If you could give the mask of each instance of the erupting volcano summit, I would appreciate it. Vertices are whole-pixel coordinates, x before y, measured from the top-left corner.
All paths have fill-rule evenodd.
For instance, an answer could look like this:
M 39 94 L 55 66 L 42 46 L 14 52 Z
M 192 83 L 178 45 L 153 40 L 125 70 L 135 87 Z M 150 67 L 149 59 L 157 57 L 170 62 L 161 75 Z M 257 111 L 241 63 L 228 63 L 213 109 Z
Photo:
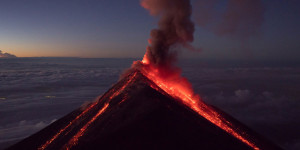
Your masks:
M 84 108 L 77 109 L 68 115 L 57 121 L 41 131 L 29 137 L 8 149 L 37 149 L 41 150 L 48 149 L 120 149 L 190 149 L 213 150 L 217 149 L 226 150 L 242 150 L 246 149 L 265 150 L 275 150 L 280 148 L 261 137 L 228 115 L 217 109 L 203 102 L 199 95 L 195 94 L 190 84 L 185 78 L 181 77 L 180 69 L 174 65 L 176 58 L 176 50 L 183 48 L 195 50 L 190 44 L 193 40 L 194 24 L 191 20 L 191 6 L 189 0 L 142 0 L 141 5 L 148 10 L 152 15 L 161 17 L 157 28 L 151 31 L 151 35 L 145 56 L 142 61 L 136 61 L 119 82 L 114 86 L 98 100 Z
M 55 122 L 39 132 L 29 137 L 8 149 L 22 149 L 26 150 L 41 149 L 106 149 L 195 149 L 210 150 L 214 149 L 231 150 L 253 149 L 254 148 L 232 135 L 200 115 L 188 106 L 184 105 L 179 98 L 174 97 L 166 92 L 145 76 L 138 70 L 133 70 L 125 77 L 100 98 L 96 101 L 83 108 L 79 108 L 71 113 Z M 259 149 L 280 149 L 280 148 L 261 137 L 231 117 L 217 109 L 213 108 L 214 112 L 218 114 L 220 118 L 228 123 L 246 137 Z M 207 107 L 212 108 L 211 106 L 206 105 Z

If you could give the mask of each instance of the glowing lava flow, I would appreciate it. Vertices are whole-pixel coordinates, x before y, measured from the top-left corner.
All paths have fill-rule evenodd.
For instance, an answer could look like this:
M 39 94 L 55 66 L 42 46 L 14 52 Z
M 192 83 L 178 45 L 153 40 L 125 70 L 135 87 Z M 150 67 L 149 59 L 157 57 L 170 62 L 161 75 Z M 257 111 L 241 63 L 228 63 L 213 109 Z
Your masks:
M 57 133 L 49 140 L 47 141 L 37 149 L 39 150 L 43 150 L 45 149 L 55 140 L 64 132 L 72 125 L 86 114 L 100 102 L 100 100 L 107 96 L 105 95 L 99 100 L 98 100 L 92 104 L 87 108 L 79 115 L 74 119 L 67 125 L 63 128 Z M 109 97 L 109 101 L 120 94 L 125 88 L 128 84 L 132 82 L 132 81 L 135 77 L 137 73 L 135 73 L 129 78 L 130 79 L 126 81 L 123 86 L 117 89 L 118 91 L 113 90 L 112 92 L 113 92 L 111 96 Z
M 42 145 L 42 146 L 37 149 L 42 150 L 43 150 L 49 146 L 49 144 L 50 144 L 56 139 L 57 139 L 58 136 L 62 134 L 60 133 L 62 133 L 74 123 L 80 118 L 84 115 L 91 109 L 96 105 L 98 104 L 98 102 L 94 102 L 96 103 L 90 104 L 92 105 L 87 108 L 79 115 L 66 126 L 53 136 L 50 140 L 46 141 L 46 143 Z
M 78 131 L 76 135 L 72 137 L 72 138 L 64 147 L 66 148 L 63 148 L 68 150 L 75 145 L 76 145 L 80 137 L 84 134 L 86 130 L 100 115 L 105 112 L 109 105 L 109 103 L 111 100 L 110 98 L 109 101 L 106 103 L 104 105 L 102 109 L 98 111 L 98 113 L 86 124 Z M 123 102 L 127 99 L 127 97 L 129 96 L 125 95 L 119 104 Z M 122 90 L 124 90 L 123 88 Z
M 113 91 L 114 93 L 108 98 L 111 99 L 115 97 L 121 93 L 128 85 L 128 84 L 132 82 L 132 81 L 135 77 L 137 73 L 136 72 L 130 77 L 129 81 L 128 79 L 125 84 L 119 89 L 117 90 L 119 91 Z
M 69 144 L 67 144 L 65 149 L 69 149 L 73 146 L 76 145 L 80 137 L 84 134 L 86 130 L 90 125 L 91 124 L 108 108 L 109 104 L 110 103 L 105 103 L 102 109 L 98 111 L 98 113 L 86 124 L 78 131 L 76 135 L 72 137 L 72 139 L 67 143 Z
M 131 83 L 134 78 L 135 77 L 137 73 L 135 72 L 130 78 L 130 79 L 126 81 L 124 85 L 120 88 L 119 87 L 118 91 L 113 91 L 113 93 L 109 98 L 107 102 L 105 104 L 102 109 L 98 111 L 98 113 L 87 123 L 78 131 L 76 135 L 72 137 L 70 141 L 64 146 L 65 148 L 63 149 L 68 149 L 68 150 L 75 145 L 76 145 L 80 137 L 84 134 L 86 130 L 90 125 L 92 123 L 108 108 L 110 102 L 113 98 L 117 96 L 127 87 L 129 83 Z M 121 102 L 125 101 L 127 99 L 127 95 L 125 95 Z
M 155 67 L 150 64 L 146 57 L 144 57 L 143 61 L 139 62 L 135 62 L 137 63 L 141 63 L 142 64 L 141 69 L 140 67 L 142 73 L 151 80 L 159 87 L 167 93 L 173 97 L 177 99 L 182 101 L 182 103 L 186 105 L 199 114 L 220 128 L 224 130 L 251 147 L 256 150 L 260 150 L 259 149 L 254 143 L 247 139 L 247 135 L 244 132 L 238 131 L 240 129 L 234 129 L 232 124 L 225 119 L 216 111 L 211 107 L 204 103 L 199 96 L 194 94 L 192 89 L 190 85 L 186 79 L 182 77 L 178 74 L 175 74 L 169 78 L 163 78 L 159 76 L 160 73 L 158 68 Z

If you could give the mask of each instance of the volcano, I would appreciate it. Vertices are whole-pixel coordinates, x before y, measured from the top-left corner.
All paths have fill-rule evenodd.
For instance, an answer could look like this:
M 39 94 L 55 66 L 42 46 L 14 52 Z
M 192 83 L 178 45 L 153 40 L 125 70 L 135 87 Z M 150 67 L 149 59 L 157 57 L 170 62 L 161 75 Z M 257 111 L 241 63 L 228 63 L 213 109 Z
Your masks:
M 19 149 L 27 149 L 25 150 L 37 149 L 41 150 L 46 149 L 107 149 L 195 149 L 210 150 L 214 149 L 231 150 L 245 150 L 253 148 L 211 122 L 197 113 L 163 90 L 138 70 L 134 70 L 116 84 L 107 92 L 102 97 L 91 103 L 74 111 L 33 135 L 12 146 L 7 150 Z M 246 135 L 248 140 L 255 144 L 258 149 L 274 150 L 281 149 L 256 133 L 225 113 L 218 109 L 214 108 L 225 119 L 236 127 Z

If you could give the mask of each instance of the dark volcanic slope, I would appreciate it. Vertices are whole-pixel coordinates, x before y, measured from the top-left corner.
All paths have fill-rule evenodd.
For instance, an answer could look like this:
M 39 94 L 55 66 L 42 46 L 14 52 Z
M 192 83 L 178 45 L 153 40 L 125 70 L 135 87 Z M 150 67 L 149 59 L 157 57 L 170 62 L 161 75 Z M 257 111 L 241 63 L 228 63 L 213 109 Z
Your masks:
M 76 149 L 185 149 L 218 150 L 245 150 L 251 148 L 217 127 L 188 108 L 179 103 L 163 92 L 155 90 L 148 85 L 156 86 L 139 72 L 135 72 L 122 80 L 106 93 L 96 102 L 88 106 L 84 109 L 78 109 L 50 125 L 44 129 L 9 148 L 10 149 L 39 149 L 43 144 L 45 149 L 63 149 L 67 148 Z M 267 149 L 280 149 L 259 137 L 260 144 Z M 78 136 L 78 141 L 73 139 Z M 252 137 L 256 136 L 254 132 Z M 48 141 L 52 141 L 45 145 Z

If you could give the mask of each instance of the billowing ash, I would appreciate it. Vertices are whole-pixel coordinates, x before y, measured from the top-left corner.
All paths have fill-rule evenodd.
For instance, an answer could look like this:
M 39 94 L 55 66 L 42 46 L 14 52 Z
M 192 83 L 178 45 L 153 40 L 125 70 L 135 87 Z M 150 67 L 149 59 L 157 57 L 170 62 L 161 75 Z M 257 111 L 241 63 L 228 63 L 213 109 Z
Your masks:
M 189 48 L 193 47 L 188 43 L 193 42 L 194 24 L 191 20 L 192 8 L 189 0 L 142 0 L 141 4 L 145 9 L 149 10 L 150 14 L 154 16 L 159 16 L 160 18 L 157 29 L 153 29 L 151 32 L 151 37 L 149 40 L 149 46 L 147 47 L 147 51 L 145 57 L 152 65 L 161 67 L 165 68 L 169 68 L 176 59 L 176 48 L 180 48 L 182 46 Z
M 190 44 L 194 39 L 193 34 L 195 29 L 194 24 L 191 20 L 192 9 L 190 0 L 142 0 L 141 5 L 150 12 L 151 15 L 158 16 L 160 19 L 158 24 L 158 28 L 151 31 L 151 37 L 149 40 L 149 45 L 142 61 L 138 61 L 134 63 L 133 68 L 136 68 L 140 70 L 142 74 L 152 81 L 165 92 L 174 97 L 180 100 L 180 102 L 184 104 L 209 121 L 254 149 L 258 150 L 259 149 L 256 145 L 248 136 L 245 132 L 240 130 L 224 118 L 213 108 L 203 102 L 199 95 L 195 94 L 188 80 L 181 76 L 180 69 L 174 66 L 173 64 L 176 59 L 176 50 L 183 47 L 191 49 L 195 49 Z M 231 14 L 233 12 L 228 12 L 229 22 L 231 21 L 236 22 L 239 18 L 235 19 Z M 244 5 L 244 3 L 231 0 L 229 1 L 234 3 Z M 226 33 L 227 29 L 223 31 Z
M 158 69 L 160 74 L 172 72 L 178 72 L 179 68 L 174 67 L 173 63 L 176 61 L 178 49 L 185 48 L 192 50 L 198 50 L 191 45 L 194 39 L 193 35 L 195 30 L 195 25 L 191 19 L 192 13 L 191 0 L 141 0 L 141 5 L 150 12 L 151 15 L 159 17 L 158 28 L 152 30 L 150 35 L 149 44 L 145 55 L 143 61 L 144 64 L 148 64 Z M 241 40 L 245 40 L 258 33 L 264 20 L 264 15 L 265 9 L 262 0 L 227 0 L 223 10 L 216 10 L 222 2 L 221 0 L 197 0 L 195 4 L 195 22 L 201 27 L 210 30 L 218 36 L 229 36 Z

